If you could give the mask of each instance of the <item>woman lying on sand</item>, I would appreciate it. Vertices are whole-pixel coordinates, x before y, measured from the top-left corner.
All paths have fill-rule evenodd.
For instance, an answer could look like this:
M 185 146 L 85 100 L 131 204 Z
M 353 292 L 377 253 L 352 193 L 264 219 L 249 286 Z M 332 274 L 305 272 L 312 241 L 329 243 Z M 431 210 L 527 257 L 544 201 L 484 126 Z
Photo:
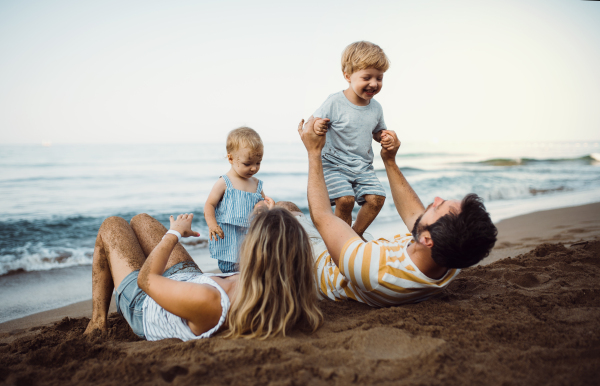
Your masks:
M 129 225 L 123 218 L 111 217 L 105 220 L 99 230 L 93 255 L 93 310 L 91 319 L 85 333 L 107 329 L 107 316 L 112 292 L 115 287 L 117 311 L 122 314 L 137 335 L 148 340 L 175 338 L 186 340 L 209 337 L 217 332 L 227 330 L 225 337 L 265 338 L 285 333 L 300 323 L 313 332 L 320 326 L 323 317 L 318 305 L 312 270 L 313 261 L 310 243 L 306 232 L 290 212 L 281 208 L 273 208 L 273 200 L 267 202 L 269 209 L 257 210 L 240 250 L 240 273 L 226 274 L 203 274 L 180 243 L 178 235 L 169 233 L 160 222 L 145 214 L 134 216 Z M 170 229 L 186 237 L 200 235 L 191 230 L 192 214 L 183 214 L 171 219 Z

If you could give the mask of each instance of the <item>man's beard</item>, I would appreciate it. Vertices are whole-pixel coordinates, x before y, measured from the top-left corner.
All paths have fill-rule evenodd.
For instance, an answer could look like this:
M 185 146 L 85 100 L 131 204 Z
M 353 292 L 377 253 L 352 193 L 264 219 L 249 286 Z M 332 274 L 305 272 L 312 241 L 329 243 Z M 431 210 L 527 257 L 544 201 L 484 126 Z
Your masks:
M 423 230 L 421 229 L 420 228 L 420 222 L 423 215 L 420 215 L 415 222 L 415 223 L 411 232 L 413 237 L 416 242 L 420 242 L 419 241 L 420 232 Z

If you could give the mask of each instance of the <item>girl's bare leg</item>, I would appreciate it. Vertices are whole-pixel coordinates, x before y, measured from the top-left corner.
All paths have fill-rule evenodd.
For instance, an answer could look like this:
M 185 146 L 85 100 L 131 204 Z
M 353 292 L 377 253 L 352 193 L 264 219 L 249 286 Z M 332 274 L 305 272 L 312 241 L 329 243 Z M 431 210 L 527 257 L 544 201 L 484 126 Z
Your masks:
M 96 329 L 107 330 L 107 315 L 113 289 L 117 287 L 128 274 L 135 270 L 139 270 L 145 261 L 145 256 L 130 225 L 124 219 L 117 217 L 110 217 L 105 220 L 99 230 L 94 250 L 92 269 L 92 288 L 93 304 L 92 317 L 84 333 L 87 334 Z
M 157 220 L 147 214 L 138 214 L 131 219 L 131 226 L 136 235 L 145 256 L 146 258 L 150 253 L 160 242 L 167 231 L 167 229 Z M 181 243 L 178 243 L 173 250 L 166 265 L 165 270 L 166 271 L 174 265 L 183 262 L 195 263 L 189 254 L 182 245 Z

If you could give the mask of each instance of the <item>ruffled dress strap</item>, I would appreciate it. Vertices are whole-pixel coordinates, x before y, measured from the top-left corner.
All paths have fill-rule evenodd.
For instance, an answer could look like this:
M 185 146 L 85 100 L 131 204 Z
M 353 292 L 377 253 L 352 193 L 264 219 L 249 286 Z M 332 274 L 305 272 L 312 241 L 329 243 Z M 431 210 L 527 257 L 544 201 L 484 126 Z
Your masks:
M 262 191 L 262 187 L 263 183 L 262 180 L 258 180 L 257 190 L 256 193 L 260 194 Z
M 233 186 L 230 180 L 227 175 L 222 175 L 221 177 L 223 178 L 226 184 L 226 187 L 229 189 L 233 189 Z

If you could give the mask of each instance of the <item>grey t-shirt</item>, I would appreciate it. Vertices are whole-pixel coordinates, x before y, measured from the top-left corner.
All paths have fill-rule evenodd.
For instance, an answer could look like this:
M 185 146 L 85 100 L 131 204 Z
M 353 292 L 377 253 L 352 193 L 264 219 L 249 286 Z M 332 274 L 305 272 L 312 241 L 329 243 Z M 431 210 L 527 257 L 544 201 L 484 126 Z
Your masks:
M 345 168 L 351 171 L 358 172 L 364 171 L 372 167 L 373 160 L 372 139 L 372 134 L 387 128 L 384 121 L 382 106 L 372 98 L 368 106 L 359 106 L 352 104 L 345 96 L 342 90 L 329 96 L 325 102 L 317 109 L 313 115 L 315 117 L 330 119 L 329 129 L 326 135 L 326 143 L 322 153 L 322 159 Z

